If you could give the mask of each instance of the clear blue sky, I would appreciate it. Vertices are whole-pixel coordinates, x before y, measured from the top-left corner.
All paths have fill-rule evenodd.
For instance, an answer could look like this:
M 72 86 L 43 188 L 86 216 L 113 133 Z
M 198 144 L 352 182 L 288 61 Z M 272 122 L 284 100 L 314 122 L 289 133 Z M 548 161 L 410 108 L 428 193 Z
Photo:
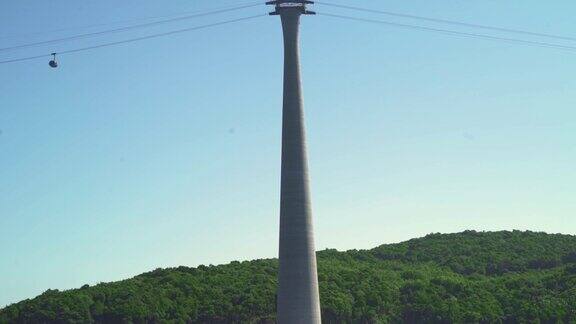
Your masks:
M 65 289 L 127 278 L 158 267 L 223 263 L 235 260 L 276 257 L 278 232 L 282 54 L 279 18 L 263 17 L 251 21 L 153 40 L 62 56 L 59 70 L 49 69 L 46 59 L 0 66 L 0 306 L 36 295 L 49 288 Z M 368 248 L 436 232 L 517 229 L 576 234 L 576 63 L 576 53 L 572 52 L 408 30 L 317 16 L 304 18 L 302 41 L 303 71 L 317 248 Z M 238 3 L 234 1 L 52 1 L 21 0 L 0 2 L 0 48 L 98 29 L 24 35 L 54 29 L 213 8 Z M 534 0 L 359 1 L 331 0 L 386 10 L 576 37 L 575 0 L 540 1 Z M 239 12 L 114 35 L 11 52 L 0 52 L 0 59 L 41 54 L 266 12 L 263 6 Z M 435 24 L 351 12 L 346 14 L 440 27 Z M 345 13 L 318 5 L 316 11 Z M 557 42 L 576 47 L 576 42 Z M 520 35 L 523 39 L 544 40 Z

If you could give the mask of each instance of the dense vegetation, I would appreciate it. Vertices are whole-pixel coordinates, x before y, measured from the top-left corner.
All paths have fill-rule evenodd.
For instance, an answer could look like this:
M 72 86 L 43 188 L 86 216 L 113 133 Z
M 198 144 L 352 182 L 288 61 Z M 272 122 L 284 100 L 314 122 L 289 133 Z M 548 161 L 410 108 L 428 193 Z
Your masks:
M 526 232 L 483 232 L 468 231 L 458 234 L 435 234 L 397 244 L 383 245 L 371 250 L 339 252 L 333 249 L 318 252 L 318 259 L 323 321 L 327 323 L 375 323 L 396 322 L 419 323 L 521 323 L 525 322 L 576 323 L 576 236 Z M 0 310 L 0 323 L 239 323 L 263 323 L 274 322 L 277 260 L 257 260 L 248 262 L 235 262 L 219 266 L 182 267 L 170 269 L 159 269 L 124 281 L 109 283 L 67 291 L 49 290 L 34 299 L 23 301 Z

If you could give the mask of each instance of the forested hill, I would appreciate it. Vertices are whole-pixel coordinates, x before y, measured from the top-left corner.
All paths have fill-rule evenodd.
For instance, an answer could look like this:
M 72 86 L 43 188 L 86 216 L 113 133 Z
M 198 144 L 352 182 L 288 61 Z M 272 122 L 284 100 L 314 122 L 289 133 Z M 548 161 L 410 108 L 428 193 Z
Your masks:
M 397 322 L 416 323 L 533 322 L 576 323 L 576 236 L 514 231 L 510 232 L 483 232 L 468 231 L 457 234 L 433 234 L 401 243 L 385 245 L 369 250 L 340 252 L 333 250 L 318 251 L 319 275 L 323 323 L 372 323 Z M 215 266 L 183 267 L 155 270 L 127 280 L 66 291 L 49 290 L 34 299 L 23 301 L 0 310 L 0 323 L 274 323 L 277 260 L 269 259 Z

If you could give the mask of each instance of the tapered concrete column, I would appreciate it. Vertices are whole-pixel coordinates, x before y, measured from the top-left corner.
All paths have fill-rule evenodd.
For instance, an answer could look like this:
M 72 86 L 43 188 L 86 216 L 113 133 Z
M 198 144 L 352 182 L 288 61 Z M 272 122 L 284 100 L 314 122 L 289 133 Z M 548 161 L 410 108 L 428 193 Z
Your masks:
M 277 308 L 278 324 L 296 324 L 321 323 L 321 319 L 318 284 L 310 196 L 302 97 L 299 56 L 299 21 L 302 10 L 297 8 L 285 8 L 280 12 L 284 37 L 284 85 L 282 135 L 281 200 L 280 217 L 279 266 L 279 281 Z

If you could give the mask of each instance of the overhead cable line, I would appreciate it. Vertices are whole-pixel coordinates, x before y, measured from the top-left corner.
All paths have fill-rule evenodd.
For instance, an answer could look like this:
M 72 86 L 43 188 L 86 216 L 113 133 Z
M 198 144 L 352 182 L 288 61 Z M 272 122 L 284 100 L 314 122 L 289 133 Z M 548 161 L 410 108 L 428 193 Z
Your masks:
M 381 14 L 398 17 L 415 19 L 439 23 L 449 24 L 467 27 L 478 28 L 489 30 L 511 33 L 523 34 L 526 35 L 550 38 L 554 39 L 576 41 L 576 37 L 565 36 L 543 33 L 534 32 L 530 31 L 493 26 L 477 24 L 458 21 L 440 19 L 434 18 L 400 13 L 352 6 L 329 3 L 321 1 L 315 1 L 316 4 L 339 8 L 352 10 L 366 12 Z
M 182 33 L 228 24 L 254 19 L 260 17 L 268 16 L 268 14 L 261 14 L 224 21 L 182 29 L 161 33 L 119 41 L 106 43 L 85 47 L 61 51 L 60 52 L 48 54 L 25 57 L 2 61 L 0 61 L 0 64 L 5 64 L 10 63 L 30 60 L 52 56 L 54 54 L 59 54 L 57 55 L 73 53 L 106 47 L 118 45 L 167 36 Z
M 67 27 L 54 29 L 50 30 L 26 33 L 10 35 L 6 35 L 0 36 L 0 39 L 31 36 L 48 34 L 69 31 L 93 28 L 95 27 L 99 27 L 129 23 L 158 19 L 175 17 L 194 14 L 204 12 L 199 10 L 195 10 L 193 11 L 185 11 L 177 13 L 153 16 L 143 17 L 99 23 L 86 25 Z M 249 5 L 253 5 L 262 4 L 261 1 L 256 2 L 252 1 L 253 2 L 239 3 L 235 4 L 235 6 Z M 227 9 L 231 7 L 230 5 L 215 8 L 211 8 L 212 10 Z
M 359 21 L 379 24 L 410 29 L 424 31 L 441 33 L 454 35 L 468 37 L 485 39 L 503 41 L 527 45 L 550 48 L 572 51 L 576 51 L 576 46 L 568 46 L 557 44 L 542 42 L 503 37 L 472 33 L 462 32 L 450 30 L 408 24 L 404 24 L 372 19 L 363 18 L 341 15 L 325 13 L 316 13 L 319 15 L 349 20 Z
M 0 52 L 36 46 L 49 44 L 67 41 L 84 38 L 102 35 L 106 34 L 122 32 L 135 29 L 153 26 L 168 23 L 213 15 L 228 12 L 249 8 L 261 5 L 261 3 L 254 4 L 232 7 L 234 8 L 223 9 L 206 12 L 180 17 L 174 18 L 153 22 L 123 27 L 78 35 L 71 36 L 55 39 L 25 44 L 4 48 L 0 48 Z

